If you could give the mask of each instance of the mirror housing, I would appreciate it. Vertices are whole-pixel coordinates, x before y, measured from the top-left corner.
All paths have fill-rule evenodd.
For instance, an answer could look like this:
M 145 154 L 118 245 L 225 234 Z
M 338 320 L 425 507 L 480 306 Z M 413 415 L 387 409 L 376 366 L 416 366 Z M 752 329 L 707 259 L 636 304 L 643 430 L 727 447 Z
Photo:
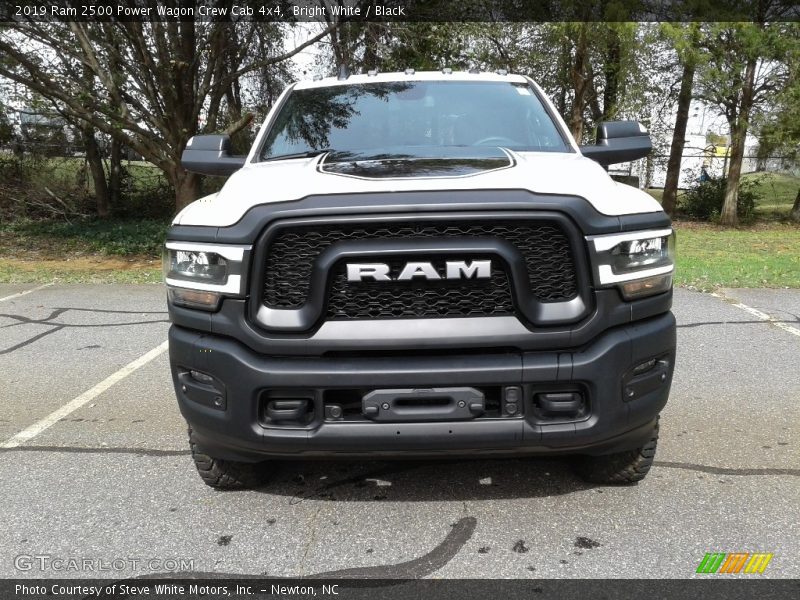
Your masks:
M 197 135 L 191 138 L 182 154 L 181 165 L 187 170 L 199 174 L 217 176 L 228 176 L 244 166 L 246 157 L 242 156 L 231 156 L 230 151 L 231 141 L 228 135 L 216 135 Z
M 646 156 L 652 151 L 652 143 L 648 132 L 641 124 L 635 121 L 611 121 L 602 122 L 598 125 L 595 145 L 580 146 L 581 153 L 586 157 L 594 160 L 606 168 L 610 165 L 635 160 Z

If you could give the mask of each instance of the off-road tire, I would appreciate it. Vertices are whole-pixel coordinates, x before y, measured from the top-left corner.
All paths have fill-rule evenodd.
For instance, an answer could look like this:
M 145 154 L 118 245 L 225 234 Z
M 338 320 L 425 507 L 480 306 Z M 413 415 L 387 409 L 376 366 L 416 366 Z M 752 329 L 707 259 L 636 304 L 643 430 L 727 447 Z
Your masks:
M 616 485 L 627 485 L 634 484 L 644 479 L 651 467 L 655 456 L 657 445 L 659 426 L 657 421 L 649 441 L 642 447 L 629 451 L 614 454 L 598 456 L 584 456 L 579 458 L 575 466 L 577 473 L 585 480 L 592 483 Z
M 219 490 L 232 490 L 254 488 L 266 482 L 272 471 L 265 462 L 253 463 L 247 463 L 214 458 L 206 454 L 197 446 L 191 427 L 188 431 L 192 458 L 199 474 L 206 485 Z

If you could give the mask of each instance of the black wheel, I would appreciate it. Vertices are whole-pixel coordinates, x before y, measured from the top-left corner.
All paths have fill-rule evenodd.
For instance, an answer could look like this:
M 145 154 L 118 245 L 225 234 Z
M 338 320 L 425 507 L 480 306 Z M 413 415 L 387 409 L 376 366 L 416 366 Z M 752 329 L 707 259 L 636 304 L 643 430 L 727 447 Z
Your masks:
M 598 456 L 584 456 L 579 458 L 576 464 L 576 471 L 585 480 L 594 483 L 618 485 L 634 484 L 644 479 L 652 466 L 657 446 L 659 426 L 657 421 L 650 439 L 643 447 L 628 451 L 614 454 Z
M 265 462 L 253 463 L 247 463 L 214 458 L 206 454 L 197 446 L 191 427 L 189 427 L 189 439 L 192 458 L 200 476 L 207 485 L 213 488 L 221 490 L 231 490 L 253 488 L 265 483 L 273 470 Z

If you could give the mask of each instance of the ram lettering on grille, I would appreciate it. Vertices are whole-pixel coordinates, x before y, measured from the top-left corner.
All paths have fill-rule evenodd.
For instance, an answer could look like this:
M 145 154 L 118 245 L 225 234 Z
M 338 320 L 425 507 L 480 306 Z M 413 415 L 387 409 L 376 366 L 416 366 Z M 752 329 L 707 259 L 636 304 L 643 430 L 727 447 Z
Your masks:
M 491 260 L 485 260 L 468 262 L 464 261 L 447 261 L 444 275 L 440 274 L 436 267 L 431 262 L 409 262 L 405 264 L 399 274 L 394 278 L 391 274 L 391 266 L 385 263 L 371 263 L 365 264 L 347 263 L 347 280 L 351 282 L 372 281 L 410 281 L 418 278 L 428 280 L 480 279 L 487 279 L 491 277 Z

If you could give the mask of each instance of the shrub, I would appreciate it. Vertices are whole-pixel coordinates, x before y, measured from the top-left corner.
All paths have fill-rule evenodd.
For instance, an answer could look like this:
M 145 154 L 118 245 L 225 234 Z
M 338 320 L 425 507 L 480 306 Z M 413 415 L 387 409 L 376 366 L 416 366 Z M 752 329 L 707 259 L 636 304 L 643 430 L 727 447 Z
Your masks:
M 48 158 L 36 155 L 19 156 L 0 150 L 0 221 L 20 219 L 62 219 L 68 220 L 92 216 L 96 210 L 93 181 L 83 157 L 68 157 Z M 120 199 L 111 206 L 112 217 L 120 219 L 164 219 L 175 214 L 175 194 L 162 171 L 148 164 L 123 162 L 120 185 Z M 212 180 L 220 178 L 206 178 Z
M 35 219 L 48 218 L 66 218 L 86 213 L 91 204 L 87 191 L 85 179 L 85 170 L 81 169 L 81 164 L 73 159 L 51 159 L 28 156 L 17 156 L 10 153 L 0 152 L 0 221 L 21 218 Z
M 143 163 L 121 164 L 121 201 L 112 207 L 112 213 L 115 218 L 126 219 L 159 219 L 172 216 L 175 212 L 175 197 L 173 189 L 162 172 L 154 167 Z
M 719 219 L 724 202 L 725 190 L 727 180 L 723 178 L 701 181 L 684 194 L 679 201 L 679 210 L 683 215 L 705 221 L 715 221 Z M 737 214 L 740 220 L 747 221 L 752 220 L 755 215 L 755 201 L 758 196 L 757 192 L 760 182 L 750 180 L 741 182 L 739 189 L 737 207 Z
M 147 219 L 125 220 L 100 220 L 91 218 L 78 220 L 69 223 L 57 220 L 36 220 L 20 219 L 4 224 L 0 223 L 0 234 L 5 234 L 16 241 L 18 245 L 27 244 L 34 247 L 46 246 L 56 242 L 59 248 L 86 251 L 118 256 L 137 255 L 150 256 L 155 258 L 160 256 L 169 224 L 168 220 Z

